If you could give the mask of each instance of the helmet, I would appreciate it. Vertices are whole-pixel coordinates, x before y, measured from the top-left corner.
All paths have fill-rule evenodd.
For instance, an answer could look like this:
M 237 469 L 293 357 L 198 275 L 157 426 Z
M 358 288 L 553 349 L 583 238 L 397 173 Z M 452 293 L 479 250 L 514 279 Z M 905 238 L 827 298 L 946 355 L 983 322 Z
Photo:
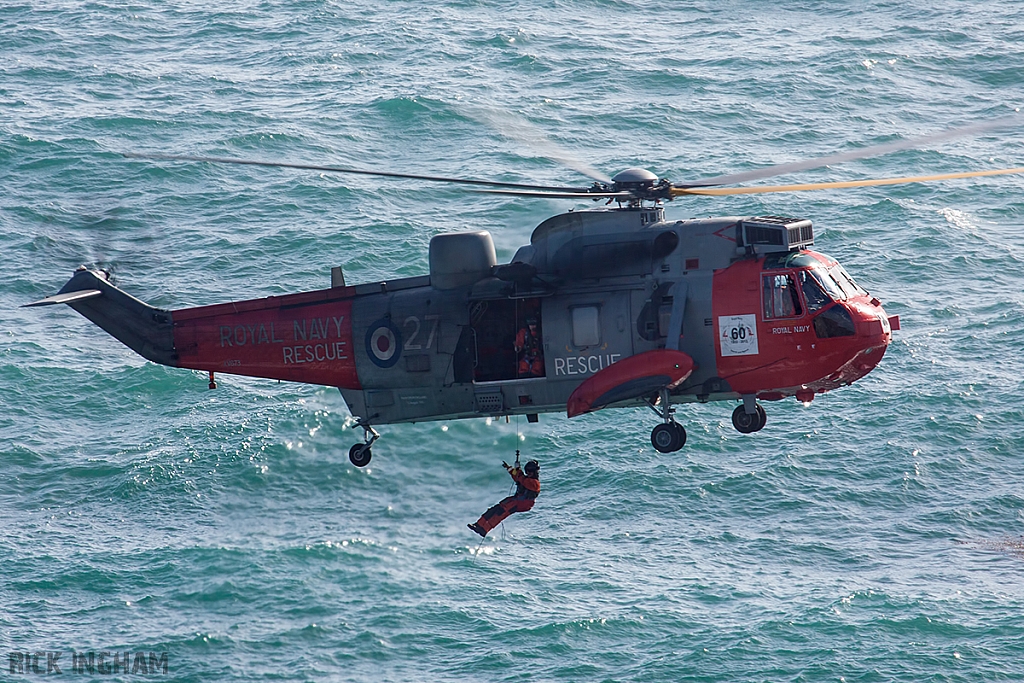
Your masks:
M 528 476 L 537 476 L 539 473 L 539 462 L 535 460 L 531 460 L 526 463 L 524 468 L 525 472 Z

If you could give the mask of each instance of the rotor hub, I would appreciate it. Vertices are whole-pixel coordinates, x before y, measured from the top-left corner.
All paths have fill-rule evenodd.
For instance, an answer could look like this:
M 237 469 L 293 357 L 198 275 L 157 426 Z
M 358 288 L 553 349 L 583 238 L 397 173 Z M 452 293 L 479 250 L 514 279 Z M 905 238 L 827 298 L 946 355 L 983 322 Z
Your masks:
M 659 179 L 654 173 L 642 168 L 628 168 L 615 175 L 612 179 L 618 188 L 623 189 L 637 189 L 650 187 L 657 183 Z
M 670 199 L 668 192 L 671 185 L 667 180 L 660 180 L 657 175 L 643 168 L 628 168 L 615 175 L 612 179 L 612 185 L 603 187 L 604 191 L 609 191 L 621 193 L 628 193 L 629 198 L 618 200 L 632 206 L 642 206 L 644 201 L 650 201 L 656 204 L 661 200 Z

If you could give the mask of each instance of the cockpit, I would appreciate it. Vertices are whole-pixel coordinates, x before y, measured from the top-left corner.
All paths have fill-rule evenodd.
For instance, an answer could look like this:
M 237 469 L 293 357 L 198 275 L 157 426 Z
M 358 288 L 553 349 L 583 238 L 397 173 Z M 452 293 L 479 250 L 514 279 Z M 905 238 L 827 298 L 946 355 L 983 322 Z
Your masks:
M 762 278 L 762 299 L 764 320 L 779 320 L 801 317 L 806 314 L 814 316 L 814 329 L 819 338 L 850 336 L 856 333 L 854 322 L 849 309 L 841 303 L 853 298 L 867 297 L 868 293 L 856 283 L 840 264 L 807 251 L 795 251 L 767 256 L 764 260 Z

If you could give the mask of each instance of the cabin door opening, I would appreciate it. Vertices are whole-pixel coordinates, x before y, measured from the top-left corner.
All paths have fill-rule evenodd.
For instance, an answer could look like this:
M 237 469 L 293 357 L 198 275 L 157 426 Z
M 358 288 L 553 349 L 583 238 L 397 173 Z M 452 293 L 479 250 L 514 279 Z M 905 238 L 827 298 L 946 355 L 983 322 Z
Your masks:
M 526 299 L 507 299 L 472 302 L 471 307 L 471 325 L 476 347 L 473 381 L 478 382 L 505 381 L 545 376 L 540 298 Z

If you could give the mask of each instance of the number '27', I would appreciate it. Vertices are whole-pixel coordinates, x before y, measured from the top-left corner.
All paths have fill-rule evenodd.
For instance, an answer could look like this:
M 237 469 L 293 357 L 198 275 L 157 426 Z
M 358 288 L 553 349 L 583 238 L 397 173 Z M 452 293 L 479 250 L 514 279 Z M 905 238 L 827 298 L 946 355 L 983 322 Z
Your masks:
M 440 315 L 426 315 L 422 318 L 431 327 L 427 338 L 425 347 L 416 341 L 421 331 L 421 322 L 419 317 L 415 316 L 410 316 L 405 319 L 403 326 L 406 331 L 407 340 L 403 347 L 405 351 L 412 350 L 430 349 L 435 338 L 439 323 Z

